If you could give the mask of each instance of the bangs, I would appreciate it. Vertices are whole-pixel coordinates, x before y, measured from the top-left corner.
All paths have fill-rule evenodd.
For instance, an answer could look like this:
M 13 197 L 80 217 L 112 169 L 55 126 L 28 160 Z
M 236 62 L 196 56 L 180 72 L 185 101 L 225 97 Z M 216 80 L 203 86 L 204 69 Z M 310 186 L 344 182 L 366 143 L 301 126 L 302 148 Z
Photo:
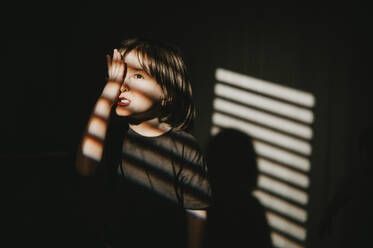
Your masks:
M 159 67 L 165 67 L 163 66 L 158 66 L 161 64 L 165 65 L 161 61 L 159 55 L 156 54 L 160 54 L 159 50 L 157 53 L 156 49 L 147 44 L 143 42 L 139 42 L 135 40 L 128 40 L 124 42 L 123 43 L 123 47 L 119 50 L 122 55 L 123 58 L 132 51 L 135 51 L 139 62 L 142 69 L 151 76 L 155 78 L 157 78 L 158 70 L 159 72 Z M 160 70 L 163 71 L 165 74 L 165 70 Z M 161 84 L 160 82 L 157 83 Z
M 144 71 L 152 77 L 157 78 L 157 67 L 156 65 L 158 64 L 153 56 L 151 56 L 151 51 L 150 51 L 143 46 L 139 46 L 134 49 L 136 52 L 137 57 L 141 67 Z M 158 83 L 162 86 L 162 85 L 159 81 Z

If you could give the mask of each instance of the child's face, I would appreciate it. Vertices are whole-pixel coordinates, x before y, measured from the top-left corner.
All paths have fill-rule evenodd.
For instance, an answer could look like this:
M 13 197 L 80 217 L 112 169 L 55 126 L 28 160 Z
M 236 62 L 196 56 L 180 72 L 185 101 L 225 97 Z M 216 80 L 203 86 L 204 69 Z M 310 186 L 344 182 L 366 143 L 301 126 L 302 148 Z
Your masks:
M 161 87 L 154 78 L 147 74 L 142 68 L 136 52 L 132 51 L 127 54 L 124 60 L 127 65 L 127 73 L 125 79 L 121 88 L 121 92 L 119 96 L 119 100 L 116 107 L 116 113 L 120 116 L 131 116 L 132 118 L 139 119 L 152 117 L 156 117 L 163 94 Z

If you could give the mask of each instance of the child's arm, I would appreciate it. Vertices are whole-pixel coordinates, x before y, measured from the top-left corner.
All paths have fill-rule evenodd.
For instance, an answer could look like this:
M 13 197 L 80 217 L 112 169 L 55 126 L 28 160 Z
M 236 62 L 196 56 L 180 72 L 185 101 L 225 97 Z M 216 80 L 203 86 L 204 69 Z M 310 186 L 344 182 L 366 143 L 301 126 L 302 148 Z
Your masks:
M 126 66 L 120 54 L 117 49 L 114 49 L 112 62 L 109 55 L 107 55 L 108 71 L 109 78 L 97 102 L 96 103 L 83 136 L 76 158 L 76 168 L 79 173 L 86 176 L 88 175 L 92 175 L 95 171 L 102 158 L 104 143 L 107 133 L 107 129 L 110 118 L 111 109 L 117 100 L 120 92 L 120 88 L 126 73 Z
M 204 240 L 206 233 L 206 221 L 207 215 L 206 210 L 188 210 L 186 211 L 187 215 L 187 222 L 188 244 L 187 248 L 200 248 L 204 247 Z

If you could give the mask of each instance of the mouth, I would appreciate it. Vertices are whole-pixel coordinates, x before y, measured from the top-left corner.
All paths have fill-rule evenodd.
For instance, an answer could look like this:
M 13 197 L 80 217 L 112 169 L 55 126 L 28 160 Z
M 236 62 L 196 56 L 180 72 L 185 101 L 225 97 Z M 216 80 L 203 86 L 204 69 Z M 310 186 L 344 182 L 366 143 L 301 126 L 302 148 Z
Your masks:
M 119 98 L 118 103 L 117 101 L 117 105 L 122 106 L 128 106 L 130 104 L 130 100 L 129 100 L 125 98 Z

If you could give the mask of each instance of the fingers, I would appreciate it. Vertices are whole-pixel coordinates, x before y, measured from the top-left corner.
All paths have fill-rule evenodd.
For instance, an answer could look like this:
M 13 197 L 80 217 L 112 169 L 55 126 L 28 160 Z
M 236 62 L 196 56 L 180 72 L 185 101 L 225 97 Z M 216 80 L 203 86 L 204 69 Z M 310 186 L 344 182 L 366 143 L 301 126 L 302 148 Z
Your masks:
M 117 78 L 120 76 L 118 75 L 120 72 L 120 62 L 121 64 L 119 52 L 118 53 L 117 49 L 114 49 L 113 59 L 115 64 L 114 72 Z
M 122 56 L 117 49 L 114 49 L 112 58 L 111 60 L 109 55 L 107 55 L 108 67 L 109 80 L 117 82 L 121 84 L 123 82 L 126 69 L 126 66 L 122 58 Z
M 123 76 L 125 68 L 124 66 L 124 62 L 121 55 L 117 49 L 116 51 L 118 58 L 118 78 L 121 84 L 123 81 Z
M 111 64 L 111 58 L 109 54 L 106 55 L 107 62 L 107 66 L 108 72 L 110 72 Z

